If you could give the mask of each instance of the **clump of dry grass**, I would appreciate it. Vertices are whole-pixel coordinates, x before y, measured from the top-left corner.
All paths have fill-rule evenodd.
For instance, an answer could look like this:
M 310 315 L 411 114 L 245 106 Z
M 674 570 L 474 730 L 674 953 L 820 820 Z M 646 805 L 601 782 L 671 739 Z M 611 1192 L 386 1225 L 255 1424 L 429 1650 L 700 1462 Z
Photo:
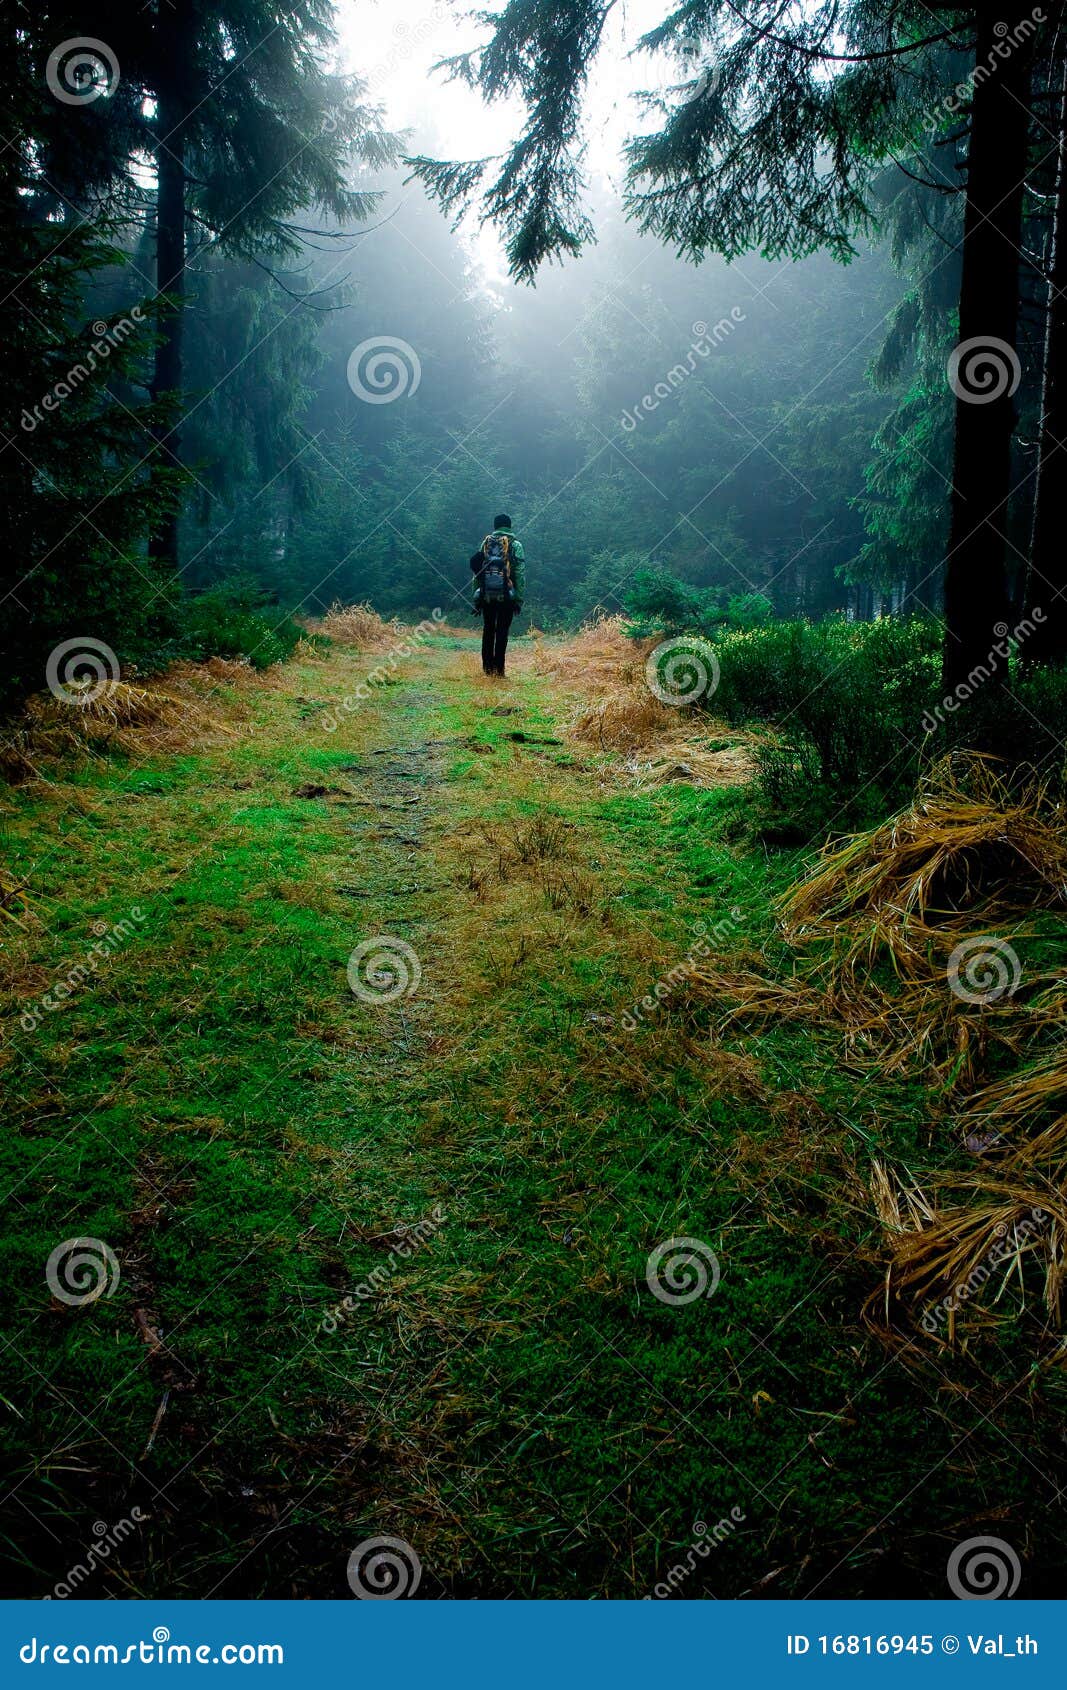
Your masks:
M 598 901 L 598 891 L 596 883 L 591 877 L 576 871 L 568 871 L 556 868 L 542 873 L 542 886 L 548 907 L 557 913 L 569 910 L 582 917 L 589 917 L 594 911 Z
M 848 942 L 841 966 L 870 961 L 881 949 L 904 974 L 924 973 L 930 945 L 940 948 L 977 927 L 1032 912 L 1033 908 L 1062 908 L 1067 902 L 1067 845 L 1063 809 L 1039 783 L 1017 790 L 1008 786 L 992 758 L 957 753 L 937 764 L 923 782 L 912 806 L 880 827 L 826 849 L 817 870 L 791 892 L 783 908 L 783 929 L 795 940 L 821 935 Z
M 973 1136 L 988 1137 L 992 1130 L 1002 1143 L 1014 1132 L 1024 1132 L 1042 1122 L 1047 1123 L 1029 1143 L 1040 1142 L 1048 1152 L 1060 1152 L 1067 1129 L 1067 1047 L 1061 1042 L 1023 1069 L 977 1091 L 969 1101 L 962 1122 Z
M 53 716 L 56 709 L 77 712 L 69 720 L 76 720 L 88 731 L 112 731 L 119 728 L 150 725 L 158 722 L 171 706 L 181 708 L 181 701 L 165 693 L 119 680 L 109 680 L 101 684 L 91 681 L 66 683 L 66 703 L 49 700 L 42 695 L 29 703 L 31 714 Z
M 548 808 L 537 810 L 528 820 L 507 825 L 486 825 L 477 830 L 477 855 L 467 854 L 460 882 L 481 897 L 493 886 L 505 886 L 518 877 L 533 872 L 547 873 L 545 865 L 552 864 L 552 874 L 558 874 L 558 864 L 575 855 L 570 836 L 570 824 Z
M 205 665 L 177 664 L 167 673 L 166 686 L 117 680 L 93 684 L 69 683 L 66 702 L 46 692 L 28 699 L 19 717 L 7 725 L 0 753 L 0 778 L 13 785 L 47 778 L 45 769 L 64 758 L 84 754 L 87 750 L 117 747 L 127 751 L 178 750 L 206 732 L 230 735 L 234 731 L 208 711 L 204 693 L 215 690 L 220 681 L 251 680 L 255 674 L 250 665 L 213 660 Z
M 205 680 L 226 684 L 237 685 L 251 681 L 263 682 L 268 675 L 272 677 L 280 665 L 272 665 L 268 671 L 257 671 L 246 657 L 225 658 L 218 656 L 213 656 L 200 663 L 178 663 L 168 673 L 168 682 L 172 688 L 179 684 L 195 692 L 201 691 Z
M 708 743 L 707 734 L 658 741 L 642 755 L 636 748 L 626 759 L 625 770 L 635 786 L 654 787 L 678 781 L 689 781 L 698 786 L 722 788 L 751 785 L 756 773 L 753 752 L 756 735 L 731 729 L 731 739 L 725 743 Z
M 957 754 L 930 771 L 911 806 L 881 826 L 827 848 L 814 870 L 781 902 L 781 931 L 792 953 L 792 965 L 769 976 L 757 966 L 730 978 L 700 966 L 686 982 L 686 994 L 729 1005 L 723 1020 L 773 1024 L 788 1018 L 839 1036 L 846 1062 L 887 1072 L 932 1070 L 945 1097 L 959 1096 L 954 1124 L 958 1139 L 939 1148 L 981 1158 L 975 1168 L 943 1166 L 920 1180 L 875 1162 L 867 1194 L 882 1227 L 887 1264 L 885 1284 L 874 1300 L 883 1330 L 889 1330 L 892 1309 L 908 1308 L 918 1329 L 941 1342 L 1028 1306 L 1036 1265 L 1042 1269 L 1045 1317 L 1060 1320 L 1067 1230 L 1067 987 L 1059 976 L 1025 966 L 1013 946 L 1048 937 L 1049 922 L 1067 906 L 1067 848 L 1061 804 L 1038 782 L 1016 786 L 989 757 Z M 994 1051 L 1001 1073 L 989 1079 Z
M 662 702 L 647 686 L 644 659 L 656 643 L 655 638 L 633 639 L 626 634 L 624 618 L 602 614 L 584 625 L 577 634 L 565 640 L 538 641 L 533 670 L 558 682 L 574 701 L 574 713 L 567 725 L 570 734 L 608 754 L 620 754 L 625 761 L 615 767 L 631 784 L 655 785 L 674 780 L 688 780 L 703 787 L 747 784 L 753 777 L 752 734 L 731 729 L 729 743 L 708 749 L 709 721 L 700 735 L 689 732 L 695 719 L 690 713 Z
M 564 640 L 537 639 L 533 667 L 536 673 L 590 695 L 633 683 L 643 671 L 644 655 L 653 642 L 633 640 L 626 635 L 624 618 L 620 615 L 608 615 L 601 613 L 585 623 L 577 633 Z
M 570 728 L 576 737 L 599 744 L 602 750 L 634 751 L 663 738 L 677 729 L 677 714 L 659 700 L 645 688 L 633 688 L 609 694 L 581 710 Z
M 1061 808 L 1040 785 L 1011 789 L 990 758 L 956 755 L 931 770 L 910 807 L 881 826 L 826 848 L 814 871 L 789 892 L 781 905 L 781 929 L 798 957 L 792 975 L 770 981 L 755 976 L 739 984 L 734 1013 L 763 1020 L 782 1015 L 811 1022 L 834 1019 L 844 1027 L 849 1052 L 902 1069 L 921 1059 L 959 1087 L 978 1085 L 990 1050 L 1001 1046 L 1019 1055 L 1036 1024 L 1054 1025 L 1067 1019 L 1067 995 L 1053 980 L 1032 971 L 1024 978 L 1015 946 L 1038 933 L 1042 916 L 1067 908 L 1067 839 L 1063 837 Z
M 339 601 L 335 601 L 316 625 L 314 631 L 321 633 L 337 643 L 369 650 L 384 648 L 395 644 L 402 631 L 398 620 L 387 621 L 367 603 L 346 606 Z
M 518 861 L 527 864 L 545 860 L 558 860 L 568 854 L 567 828 L 562 819 L 548 812 L 539 812 L 529 823 L 513 827 L 510 831 L 513 848 Z
M 889 1327 L 894 1299 L 909 1305 L 919 1330 L 943 1343 L 954 1343 L 958 1328 L 989 1327 L 997 1318 L 1016 1317 L 1038 1288 L 1028 1268 L 1038 1268 L 1041 1299 L 1048 1318 L 1059 1325 L 1067 1266 L 1063 1249 L 1067 1235 L 1067 1204 L 1061 1184 L 1052 1184 L 1032 1167 L 977 1172 L 967 1178 L 939 1176 L 922 1191 L 912 1180 L 907 1183 L 877 1160 L 871 1170 L 871 1196 L 885 1232 L 888 1257 L 883 1288 L 869 1299 L 866 1312 L 883 1330 Z

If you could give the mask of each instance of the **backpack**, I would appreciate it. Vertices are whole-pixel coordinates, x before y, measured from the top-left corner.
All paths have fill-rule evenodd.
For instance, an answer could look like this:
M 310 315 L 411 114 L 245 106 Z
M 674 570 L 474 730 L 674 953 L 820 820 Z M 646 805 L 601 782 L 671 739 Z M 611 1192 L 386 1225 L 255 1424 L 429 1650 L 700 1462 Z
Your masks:
M 482 548 L 484 561 L 480 583 L 483 599 L 487 602 L 506 602 L 513 596 L 512 555 L 511 539 L 509 535 L 494 533 L 485 538 Z

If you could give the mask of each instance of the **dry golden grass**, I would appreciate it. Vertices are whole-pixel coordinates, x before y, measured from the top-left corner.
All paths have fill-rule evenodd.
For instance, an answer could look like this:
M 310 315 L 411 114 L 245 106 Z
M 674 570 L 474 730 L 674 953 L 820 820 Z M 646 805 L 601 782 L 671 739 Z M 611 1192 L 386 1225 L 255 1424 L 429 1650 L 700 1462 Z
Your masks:
M 0 867 L 0 920 L 23 927 L 30 908 L 28 890 L 26 886 L 12 877 Z
M 792 891 L 783 909 L 785 931 L 796 940 L 818 935 L 847 943 L 843 964 L 868 963 L 883 950 L 902 973 L 925 972 L 930 948 L 949 949 L 980 922 L 1028 915 L 1036 908 L 1062 908 L 1067 902 L 1067 842 L 1062 805 L 1052 802 L 1040 784 L 1019 791 L 1008 787 L 991 758 L 957 753 L 936 765 L 923 782 L 912 806 L 880 827 L 826 849 L 815 872 Z
M 1031 972 L 1014 981 L 1013 947 L 1035 934 L 1048 912 L 1062 912 L 1067 902 L 1067 840 L 1063 838 L 1061 810 L 1040 786 L 1010 790 L 989 758 L 957 755 L 931 770 L 911 807 L 879 827 L 827 848 L 813 872 L 789 892 L 781 907 L 781 930 L 798 955 L 792 975 L 770 981 L 756 976 L 738 983 L 733 1014 L 762 1021 L 784 1016 L 814 1023 L 833 1020 L 843 1026 L 848 1054 L 899 1069 L 928 1062 L 941 1078 L 969 1091 L 979 1084 L 991 1050 L 1001 1047 L 1019 1055 L 1038 1026 L 1053 1027 L 1067 1023 L 1067 994 L 1054 977 Z M 978 989 L 1002 977 L 1007 990 L 967 997 L 952 988 L 951 966 L 966 989 Z
M 6 725 L 0 752 L 0 778 L 12 785 L 49 778 L 57 763 L 84 754 L 87 750 L 116 748 L 133 755 L 178 750 L 232 736 L 236 730 L 221 717 L 235 714 L 234 690 L 265 684 L 248 663 L 214 659 L 205 664 L 177 663 L 157 682 L 108 681 L 98 687 L 86 686 L 80 697 L 76 684 L 68 688 L 69 703 L 44 692 L 29 699 L 19 716 Z M 216 696 L 223 685 L 229 694 L 224 702 Z
M 396 644 L 403 631 L 397 620 L 386 621 L 367 603 L 346 606 L 336 600 L 312 629 L 339 644 L 352 646 L 367 650 L 384 649 Z
M 625 769 L 631 784 L 640 787 L 658 786 L 681 780 L 706 788 L 719 788 L 751 785 L 755 775 L 754 750 L 757 736 L 729 728 L 730 742 L 713 747 L 708 744 L 708 733 L 658 740 L 642 754 L 635 750 L 626 760 Z
M 665 704 L 650 691 L 645 681 L 644 660 L 657 641 L 653 638 L 635 640 L 626 636 L 623 617 L 600 615 L 565 640 L 547 640 L 535 633 L 534 673 L 554 680 L 573 708 L 565 729 L 575 738 L 617 759 L 614 770 L 630 784 L 652 786 L 683 779 L 707 788 L 748 784 L 754 778 L 753 734 Z M 708 742 L 714 732 L 728 741 L 711 750 Z M 691 732 L 696 721 L 701 724 L 701 733 Z
M 920 1331 L 948 1345 L 977 1326 L 989 1329 L 999 1317 L 1016 1316 L 1034 1300 L 1035 1277 L 1024 1270 L 1031 1263 L 1040 1271 L 1040 1295 L 1047 1318 L 1057 1326 L 1061 1323 L 1067 1232 L 1067 1204 L 1061 1180 L 1052 1183 L 1039 1171 L 1023 1166 L 991 1172 L 980 1170 L 966 1178 L 945 1176 L 930 1181 L 924 1191 L 875 1161 L 871 1172 L 871 1197 L 885 1232 L 889 1258 L 883 1287 L 868 1300 L 867 1317 L 884 1330 L 889 1329 L 894 1299 L 910 1306 Z
M 571 725 L 571 732 L 578 738 L 599 744 L 602 750 L 634 751 L 673 735 L 677 728 L 677 713 L 664 704 L 645 688 L 609 693 L 582 709 Z
M 586 884 L 579 872 L 566 870 L 561 866 L 578 855 L 573 827 L 547 804 L 523 822 L 484 825 L 473 829 L 465 838 L 462 869 L 457 876 L 459 883 L 484 899 L 491 889 L 507 887 L 514 882 L 536 881 L 546 889 L 550 907 L 562 907 L 571 901 L 563 894 L 568 886 L 584 898 Z
M 535 633 L 534 672 L 586 696 L 595 695 L 636 681 L 643 672 L 644 655 L 655 641 L 634 641 L 626 636 L 624 617 L 604 615 L 592 618 L 575 634 L 564 640 L 548 639 Z
M 909 1309 L 917 1330 L 944 1343 L 1032 1306 L 1036 1265 L 1042 1271 L 1044 1319 L 1060 1321 L 1067 1214 L 1067 988 L 1058 976 L 1021 968 L 1007 990 L 982 991 L 1000 978 L 994 965 L 982 978 L 950 974 L 950 959 L 962 943 L 986 944 L 995 965 L 1008 945 L 1038 938 L 1050 915 L 1062 915 L 1067 897 L 1067 849 L 1061 807 L 1041 785 L 1010 786 L 988 757 L 955 755 L 930 772 L 912 805 L 886 824 L 827 849 L 813 872 L 782 900 L 780 929 L 795 953 L 792 972 L 769 978 L 757 968 L 731 978 L 698 969 L 687 983 L 688 994 L 730 1003 L 724 1020 L 770 1024 L 787 1019 L 838 1032 L 845 1062 L 886 1072 L 933 1071 L 944 1094 L 961 1097 L 955 1123 L 960 1148 L 981 1159 L 973 1171 L 950 1167 L 916 1180 L 874 1160 L 868 1196 L 882 1227 L 887 1264 L 884 1286 L 868 1306 L 868 1316 L 888 1332 L 899 1308 Z M 988 1080 L 993 1052 L 1014 1070 Z

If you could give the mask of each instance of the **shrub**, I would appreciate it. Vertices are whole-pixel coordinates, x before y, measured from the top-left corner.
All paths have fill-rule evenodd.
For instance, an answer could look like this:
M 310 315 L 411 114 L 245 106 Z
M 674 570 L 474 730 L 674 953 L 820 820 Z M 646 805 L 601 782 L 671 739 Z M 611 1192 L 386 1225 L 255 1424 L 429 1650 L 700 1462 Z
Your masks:
M 637 570 L 623 602 L 633 621 L 632 633 L 639 636 L 660 632 L 670 635 L 683 632 L 710 634 L 723 624 L 724 616 L 722 596 L 717 590 L 694 587 L 661 570 L 644 568 Z
M 851 803 L 869 789 L 880 798 L 911 789 L 926 748 L 920 722 L 938 694 L 941 632 L 933 621 L 919 619 L 852 624 L 839 619 L 813 625 L 800 621 L 771 623 L 723 633 L 716 643 L 721 681 L 709 705 L 732 721 L 763 719 L 779 730 L 761 753 L 764 787 L 773 802 L 784 805 L 811 795 L 814 786 L 827 787 Z
M 726 622 L 729 627 L 742 628 L 761 626 L 771 621 L 774 616 L 774 606 L 769 599 L 756 592 L 729 596 L 726 608 Z
M 723 589 L 695 587 L 660 569 L 642 568 L 635 572 L 632 584 L 623 599 L 632 620 L 631 632 L 638 637 L 661 632 L 668 635 L 691 633 L 709 637 L 729 628 L 746 628 L 764 625 L 774 617 L 772 602 L 756 591 L 727 597 Z
M 237 577 L 188 599 L 181 608 L 178 654 L 196 661 L 203 661 L 211 657 L 246 658 L 256 669 L 264 669 L 291 656 L 303 632 L 288 615 L 269 604 L 267 594 L 255 582 Z

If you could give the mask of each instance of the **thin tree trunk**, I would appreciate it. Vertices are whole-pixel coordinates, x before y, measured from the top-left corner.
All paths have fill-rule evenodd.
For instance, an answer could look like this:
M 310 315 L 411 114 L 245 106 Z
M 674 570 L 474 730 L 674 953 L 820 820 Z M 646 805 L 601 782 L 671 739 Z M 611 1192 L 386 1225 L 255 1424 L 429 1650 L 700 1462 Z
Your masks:
M 185 21 L 178 6 L 161 14 L 159 26 L 160 84 L 157 96 L 157 144 L 154 155 L 157 177 L 156 234 L 156 287 L 170 302 L 160 322 L 160 337 L 155 354 L 152 396 L 156 401 L 165 395 L 181 395 L 183 383 L 183 326 L 186 284 L 186 220 L 183 122 L 186 116 L 179 68 L 183 45 L 181 34 Z M 177 511 L 165 517 L 151 539 L 150 555 L 176 572 L 179 567 L 179 530 Z M 160 465 L 172 467 L 180 466 L 180 419 L 158 431 Z
M 1063 444 L 1067 438 L 1067 65 L 1065 61 L 1060 100 L 1048 119 L 1057 121 L 1059 138 L 1054 206 L 1049 248 L 1049 281 L 1043 361 L 1039 452 L 1030 553 L 1024 598 L 1027 615 L 1039 608 L 1044 616 L 1027 639 L 1023 654 L 1026 659 L 1057 662 L 1067 659 L 1067 450 Z
M 959 311 L 959 365 L 953 381 L 957 395 L 950 528 L 944 575 L 945 640 L 944 685 L 950 692 L 987 658 L 997 637 L 994 627 L 1008 616 L 1004 530 L 1011 487 L 1012 437 L 1017 419 L 1012 392 L 1017 380 L 1018 277 L 1024 177 L 1027 163 L 1029 78 L 1032 53 L 1029 36 L 1010 47 L 993 7 L 978 7 L 976 77 L 972 106 Z M 1013 24 L 1024 16 L 1012 6 L 1007 15 Z M 994 685 L 1003 679 L 1003 669 L 993 668 Z

